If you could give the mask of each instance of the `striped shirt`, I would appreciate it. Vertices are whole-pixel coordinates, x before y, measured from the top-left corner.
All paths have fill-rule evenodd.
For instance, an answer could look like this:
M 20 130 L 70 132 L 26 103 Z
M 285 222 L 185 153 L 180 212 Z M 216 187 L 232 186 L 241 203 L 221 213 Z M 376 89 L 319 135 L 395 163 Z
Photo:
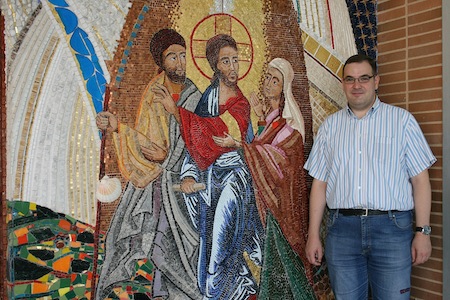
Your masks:
M 348 107 L 330 116 L 324 121 L 319 130 L 309 157 L 304 167 L 311 176 L 321 181 L 327 182 L 326 199 L 328 207 L 332 209 L 341 208 L 363 208 L 383 210 L 410 210 L 414 208 L 412 187 L 410 178 L 420 173 L 431 166 L 436 160 L 415 118 L 407 110 L 383 103 L 377 98 L 373 106 L 362 119 L 358 119 Z

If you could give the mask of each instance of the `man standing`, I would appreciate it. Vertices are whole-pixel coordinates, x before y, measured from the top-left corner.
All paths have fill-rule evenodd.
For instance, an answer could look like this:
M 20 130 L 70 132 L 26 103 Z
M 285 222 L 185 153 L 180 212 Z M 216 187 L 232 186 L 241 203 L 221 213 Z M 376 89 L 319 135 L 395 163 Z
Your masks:
M 198 285 L 204 299 L 243 299 L 256 298 L 258 286 L 250 265 L 254 264 L 261 266 L 263 230 L 258 214 L 252 187 L 251 176 L 239 149 L 240 141 L 250 141 L 252 136 L 252 128 L 250 124 L 250 106 L 237 85 L 239 66 L 237 46 L 233 38 L 222 34 L 211 38 L 206 45 L 206 56 L 214 74 L 210 85 L 204 93 L 194 114 L 180 108 L 182 133 L 188 150 L 188 155 L 184 161 L 181 175 L 182 181 L 181 189 L 185 194 L 186 203 L 194 225 L 199 232 L 200 242 L 198 265 Z M 196 183 L 205 183 L 206 189 L 197 192 L 194 185 Z
M 326 204 L 329 210 L 325 251 L 331 283 L 336 299 L 367 299 L 369 284 L 373 299 L 409 299 L 411 266 L 423 263 L 431 256 L 430 228 L 431 192 L 428 169 L 436 160 L 431 151 L 418 124 L 412 115 L 403 109 L 380 102 L 376 92 L 380 80 L 375 61 L 360 53 L 349 58 L 343 66 L 343 87 L 349 106 L 326 119 L 320 128 L 305 168 L 313 178 L 310 201 L 310 221 L 306 251 L 308 259 L 314 265 L 321 265 L 323 253 L 319 235 L 321 220 Z M 416 233 L 412 231 L 413 209 L 415 214 Z
M 123 176 L 129 181 L 107 232 L 105 256 L 100 276 L 96 299 L 105 299 L 115 285 L 132 280 L 136 273 L 136 261 L 149 258 L 155 267 L 154 280 L 150 283 L 153 297 L 169 297 L 173 299 L 198 299 L 200 295 L 196 286 L 195 264 L 191 264 L 197 258 L 198 237 L 191 223 L 180 193 L 173 190 L 172 185 L 179 182 L 181 164 L 184 156 L 185 145 L 180 133 L 178 106 L 193 112 L 202 94 L 186 76 L 186 44 L 182 36 L 172 29 L 163 29 L 154 34 L 150 43 L 150 51 L 155 62 L 160 67 L 160 72 L 148 85 L 142 97 L 135 126 L 132 128 L 124 124 L 118 124 L 117 118 L 109 112 L 101 112 L 97 118 L 97 127 L 112 131 L 120 170 Z

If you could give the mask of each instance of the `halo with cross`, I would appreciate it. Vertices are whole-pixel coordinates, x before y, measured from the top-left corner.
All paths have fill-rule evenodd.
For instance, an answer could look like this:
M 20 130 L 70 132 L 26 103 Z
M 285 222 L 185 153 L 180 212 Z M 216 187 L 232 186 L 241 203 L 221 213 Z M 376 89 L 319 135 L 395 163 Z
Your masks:
M 214 36 L 220 34 L 226 34 L 232 36 L 235 40 L 238 46 L 239 64 L 239 69 L 243 71 L 243 75 L 239 77 L 239 80 L 245 78 L 250 71 L 252 66 L 254 53 L 252 40 L 248 30 L 244 24 L 240 20 L 233 16 L 225 13 L 219 13 L 210 15 L 201 20 L 194 28 L 190 37 L 190 47 L 192 59 L 196 67 L 202 75 L 209 79 L 212 78 L 213 72 L 210 67 L 205 54 L 206 44 L 209 39 Z

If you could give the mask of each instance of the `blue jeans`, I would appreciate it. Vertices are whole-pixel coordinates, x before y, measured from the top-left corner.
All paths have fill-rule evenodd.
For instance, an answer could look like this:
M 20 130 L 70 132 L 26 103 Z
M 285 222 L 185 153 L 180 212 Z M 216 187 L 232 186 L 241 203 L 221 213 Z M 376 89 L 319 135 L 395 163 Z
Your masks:
M 410 279 L 412 263 L 411 250 L 411 245 L 413 237 L 412 222 L 413 215 L 412 211 L 389 213 L 383 215 L 359 216 L 344 216 L 336 211 L 330 211 L 327 222 L 328 232 L 325 244 L 325 252 L 331 284 L 337 300 L 347 300 L 368 299 L 369 284 L 373 300 L 387 300 L 410 299 Z

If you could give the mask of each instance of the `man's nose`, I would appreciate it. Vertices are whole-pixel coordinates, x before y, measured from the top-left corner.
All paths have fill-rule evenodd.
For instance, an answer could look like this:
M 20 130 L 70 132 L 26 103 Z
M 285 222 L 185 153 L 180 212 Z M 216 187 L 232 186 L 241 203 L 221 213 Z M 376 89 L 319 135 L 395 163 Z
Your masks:
M 178 56 L 176 60 L 176 65 L 177 67 L 181 67 L 185 62 L 185 58 L 180 56 Z
M 354 88 L 356 85 L 356 87 L 360 87 L 361 85 L 361 84 L 358 79 L 355 79 L 354 83 L 352 84 Z
M 182 62 L 180 57 L 177 57 L 176 62 L 176 66 L 179 67 L 182 65 Z

